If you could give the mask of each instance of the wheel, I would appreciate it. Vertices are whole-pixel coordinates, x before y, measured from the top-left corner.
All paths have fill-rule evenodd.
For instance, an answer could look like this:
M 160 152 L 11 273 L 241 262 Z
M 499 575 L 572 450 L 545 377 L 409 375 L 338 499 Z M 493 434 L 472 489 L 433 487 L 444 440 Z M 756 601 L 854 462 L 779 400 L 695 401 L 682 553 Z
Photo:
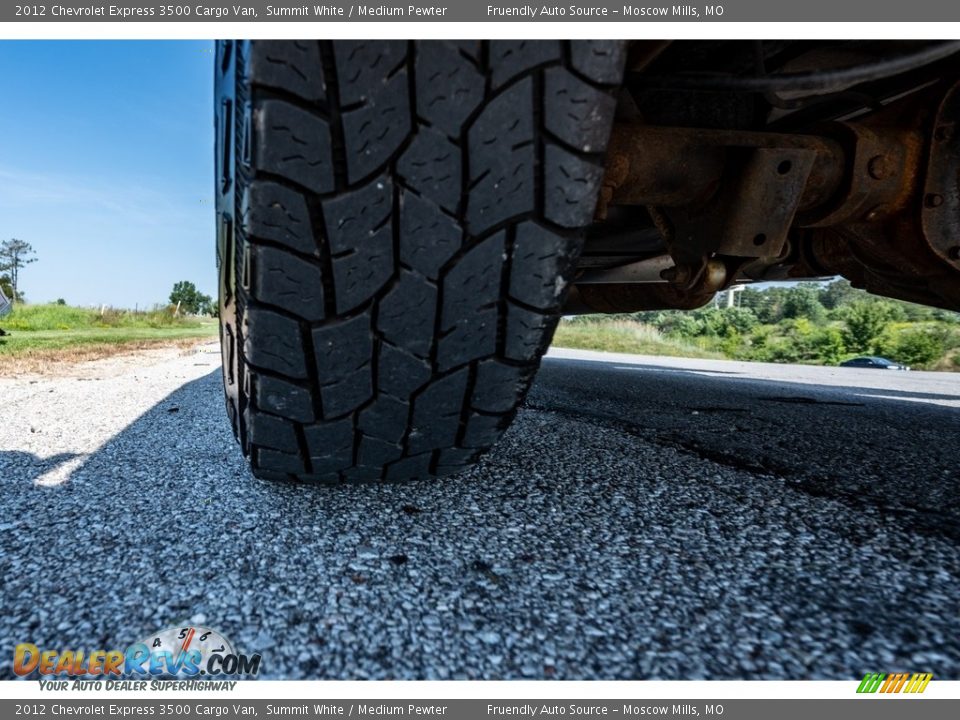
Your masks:
M 325 482 L 422 478 L 452 473 L 474 462 L 509 425 L 550 342 L 581 241 L 580 232 L 593 218 L 626 50 L 620 42 L 228 41 L 219 43 L 217 58 L 217 195 L 221 333 L 227 407 L 234 431 L 257 477 Z

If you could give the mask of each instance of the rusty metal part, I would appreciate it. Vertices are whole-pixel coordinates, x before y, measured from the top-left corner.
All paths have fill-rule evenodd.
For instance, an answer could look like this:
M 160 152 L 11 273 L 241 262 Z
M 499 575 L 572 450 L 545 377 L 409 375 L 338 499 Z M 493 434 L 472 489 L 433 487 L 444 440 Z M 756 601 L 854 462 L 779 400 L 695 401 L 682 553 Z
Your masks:
M 800 227 L 829 227 L 858 222 L 874 222 L 881 221 L 905 209 L 914 193 L 922 162 L 923 136 L 919 129 L 881 126 L 874 128 L 864 124 L 847 124 L 837 123 L 829 126 L 828 131 L 846 139 L 844 144 L 849 150 L 848 168 L 843 186 L 833 202 L 812 209 L 797 218 Z
M 960 127 L 960 85 L 955 85 L 948 92 L 940 105 L 934 122 L 932 142 L 929 151 L 927 176 L 923 191 L 922 227 L 924 236 L 933 252 L 952 267 L 960 269 Z
M 726 254 L 758 255 L 748 246 L 758 233 L 748 236 L 757 218 L 767 218 L 767 225 L 781 228 L 774 236 L 785 237 L 784 221 L 792 222 L 795 209 L 799 227 L 827 227 L 852 222 L 877 222 L 904 209 L 912 197 L 922 161 L 924 135 L 914 123 L 906 127 L 864 123 L 832 123 L 821 128 L 822 136 L 735 131 L 619 125 L 614 129 L 601 207 L 621 204 L 654 206 L 669 214 L 670 208 L 684 208 L 686 216 L 704 217 L 716 237 L 718 227 L 723 229 L 714 251 L 737 250 Z M 779 243 L 773 242 L 767 249 L 776 250 Z
M 840 275 L 848 279 L 854 287 L 879 295 L 952 310 L 960 309 L 960 285 L 957 274 L 941 262 L 934 260 L 928 248 L 923 247 L 923 238 L 911 230 L 895 223 L 887 227 L 862 226 L 855 231 L 845 228 L 830 228 L 816 231 L 811 234 L 803 251 L 803 260 L 791 269 L 791 278 Z
M 860 202 L 861 214 L 846 215 L 838 225 L 812 228 L 802 254 L 808 267 L 798 267 L 793 274 L 798 275 L 810 266 L 821 268 L 829 274 L 842 274 L 856 286 L 877 294 L 949 309 L 960 309 L 960 264 L 951 259 L 951 249 L 960 245 L 960 144 L 953 141 L 951 130 L 960 112 L 960 84 L 941 84 L 930 88 L 910 105 L 892 107 L 857 124 L 862 139 L 864 128 L 876 137 L 886 138 L 885 147 L 902 153 L 902 162 L 885 163 L 880 169 L 864 151 L 855 167 L 860 179 L 851 181 L 851 186 L 870 184 L 873 175 L 893 171 L 897 181 L 897 194 L 887 193 L 888 201 L 880 211 L 868 210 L 869 202 Z
M 607 283 L 644 280 L 646 289 L 630 291 L 616 283 L 584 289 L 583 302 L 599 307 L 686 307 L 739 278 L 806 277 L 842 274 L 870 292 L 960 310 L 960 86 L 943 81 L 924 88 L 855 121 L 828 124 L 813 129 L 818 135 L 714 130 L 620 124 L 614 128 L 600 214 L 610 205 L 646 206 L 676 267 L 664 267 L 659 276 L 669 284 L 651 284 L 651 264 L 606 274 Z
M 755 257 L 759 255 L 775 256 L 780 254 L 801 201 L 816 159 L 816 152 L 808 148 L 758 148 L 752 152 L 741 174 L 737 194 L 739 198 L 748 197 L 747 201 L 740 201 L 730 208 L 720 234 L 720 241 L 716 251 L 722 255 L 742 257 Z
M 732 283 L 733 275 L 721 260 L 710 260 L 701 267 L 673 266 L 668 256 L 648 260 L 648 266 L 642 271 L 647 278 L 657 265 L 669 265 L 660 271 L 661 281 L 584 283 L 576 280 L 564 308 L 564 314 L 607 313 L 634 312 L 646 310 L 669 309 L 694 309 L 702 306 L 711 300 L 717 292 Z
M 673 260 L 668 254 L 613 267 L 601 268 L 592 268 L 584 270 L 575 280 L 576 285 L 599 284 L 636 283 L 659 283 L 666 282 L 662 275 L 665 271 L 677 269 Z
M 799 206 L 804 209 L 825 202 L 842 183 L 845 153 L 840 143 L 830 138 L 772 133 L 619 124 L 615 126 L 608 148 L 607 173 L 604 184 L 609 190 L 609 203 L 616 204 L 679 207 L 704 203 L 716 193 L 730 162 L 756 149 L 810 150 L 816 156 Z
M 836 140 L 812 136 L 736 131 L 656 127 L 624 124 L 614 129 L 599 215 L 603 217 L 609 204 L 643 205 L 649 208 L 677 264 L 702 265 L 714 254 L 736 257 L 776 257 L 781 253 L 794 217 L 799 211 L 820 205 L 835 194 L 843 182 L 844 149 Z
M 715 293 L 690 293 L 673 285 L 664 284 L 625 284 L 577 285 L 571 288 L 568 298 L 563 310 L 564 314 L 619 313 L 673 309 L 691 310 L 705 305 L 713 299 Z

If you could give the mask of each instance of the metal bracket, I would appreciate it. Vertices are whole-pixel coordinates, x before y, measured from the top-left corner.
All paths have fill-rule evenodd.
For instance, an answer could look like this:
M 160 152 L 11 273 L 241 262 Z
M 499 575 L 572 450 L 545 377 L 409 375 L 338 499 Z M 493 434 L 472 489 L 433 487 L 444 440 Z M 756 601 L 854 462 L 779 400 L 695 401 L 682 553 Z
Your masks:
M 787 236 L 799 206 L 816 158 L 815 150 L 801 148 L 757 148 L 751 154 L 742 172 L 738 194 L 732 207 L 726 209 L 726 217 L 717 251 L 721 255 L 740 257 L 754 257 L 758 256 L 777 257 L 782 253 Z
M 960 119 L 960 83 L 950 89 L 940 105 L 935 122 L 924 191 L 921 221 L 924 236 L 931 249 L 941 258 L 956 268 L 960 268 L 960 135 L 957 124 Z

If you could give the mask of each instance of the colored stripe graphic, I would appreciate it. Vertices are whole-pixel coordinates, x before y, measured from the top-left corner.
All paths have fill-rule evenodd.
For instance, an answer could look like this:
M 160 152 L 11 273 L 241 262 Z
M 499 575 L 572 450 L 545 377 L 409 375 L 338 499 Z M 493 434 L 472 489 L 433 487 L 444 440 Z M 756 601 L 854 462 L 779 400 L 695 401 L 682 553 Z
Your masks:
M 888 694 L 901 692 L 914 694 L 923 693 L 933 676 L 929 673 L 895 673 L 891 674 L 877 673 L 866 673 L 856 691 L 858 693 L 874 693 L 878 692 Z
M 932 674 L 926 673 L 915 673 L 911 678 L 911 680 L 904 692 L 909 693 L 923 693 L 932 678 Z
M 875 693 L 878 689 L 885 676 L 883 673 L 867 673 L 864 677 L 860 685 L 857 690 L 857 693 Z

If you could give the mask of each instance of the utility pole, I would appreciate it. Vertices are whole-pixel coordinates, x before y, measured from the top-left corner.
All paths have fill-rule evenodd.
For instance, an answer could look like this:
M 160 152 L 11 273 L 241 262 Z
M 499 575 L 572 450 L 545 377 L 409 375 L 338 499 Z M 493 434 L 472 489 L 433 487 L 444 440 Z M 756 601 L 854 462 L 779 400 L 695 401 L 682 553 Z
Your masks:
M 746 285 L 733 285 L 727 289 L 726 302 L 726 308 L 734 308 L 737 304 L 736 296 L 745 289 Z

